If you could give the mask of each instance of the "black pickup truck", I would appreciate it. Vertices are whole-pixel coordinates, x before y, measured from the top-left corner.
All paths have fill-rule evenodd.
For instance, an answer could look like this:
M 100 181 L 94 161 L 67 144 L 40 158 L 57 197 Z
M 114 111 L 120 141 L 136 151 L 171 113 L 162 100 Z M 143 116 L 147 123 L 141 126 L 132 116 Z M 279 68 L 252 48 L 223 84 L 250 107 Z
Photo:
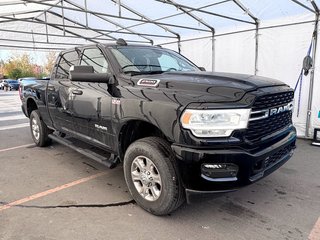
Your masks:
M 296 140 L 296 131 L 292 124 L 293 99 L 294 95 L 293 90 L 282 82 L 257 76 L 223 73 L 207 72 L 176 52 L 155 46 L 127 45 L 125 41 L 121 40 L 113 44 L 100 44 L 77 47 L 60 53 L 52 72 L 50 80 L 35 80 L 25 84 L 21 90 L 22 109 L 26 116 L 30 118 L 31 133 L 34 141 L 40 147 L 48 145 L 52 139 L 66 145 L 81 153 L 110 167 L 123 163 L 124 175 L 129 191 L 136 202 L 144 209 L 156 215 L 168 214 L 177 208 L 193 194 L 206 193 L 221 193 L 232 191 L 261 179 L 281 166 L 292 156 Z

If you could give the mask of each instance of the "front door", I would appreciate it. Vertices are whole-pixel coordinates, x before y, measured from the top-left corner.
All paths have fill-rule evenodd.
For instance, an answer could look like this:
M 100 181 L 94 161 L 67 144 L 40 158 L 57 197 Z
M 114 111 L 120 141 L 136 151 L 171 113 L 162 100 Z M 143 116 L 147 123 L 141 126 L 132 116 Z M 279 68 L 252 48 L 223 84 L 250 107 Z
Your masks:
M 112 128 L 111 109 L 111 96 L 108 90 L 108 83 L 78 82 L 74 82 L 71 90 L 72 98 L 72 109 L 76 132 L 78 133 L 80 137 L 84 138 L 96 144 L 104 147 L 111 148 L 111 144 L 113 140 L 114 136 Z M 96 47 L 86 48 L 82 53 L 82 57 L 80 65 L 91 65 L 96 73 L 111 73 L 108 62 L 100 49 Z

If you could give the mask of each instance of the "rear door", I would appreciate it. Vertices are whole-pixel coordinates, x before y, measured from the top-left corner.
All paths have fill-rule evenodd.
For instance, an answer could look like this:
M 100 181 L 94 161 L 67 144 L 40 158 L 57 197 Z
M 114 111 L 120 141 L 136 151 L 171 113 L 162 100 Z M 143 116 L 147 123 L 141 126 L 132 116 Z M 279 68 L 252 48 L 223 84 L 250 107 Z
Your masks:
M 47 100 L 49 113 L 51 118 L 53 122 L 53 126 L 58 130 L 68 133 L 73 133 L 75 129 L 73 120 L 72 111 L 72 97 L 73 99 L 72 90 L 74 85 L 69 79 L 69 70 L 71 66 L 79 64 L 79 57 L 77 51 L 74 50 L 63 53 L 59 58 L 53 71 L 47 87 Z
M 78 134 L 90 141 L 100 146 L 106 147 L 110 149 L 112 148 L 111 144 L 113 141 L 114 135 L 112 130 L 111 111 L 111 96 L 108 91 L 108 83 L 78 82 L 73 82 L 72 90 L 73 94 L 72 98 L 73 114 L 75 124 Z M 111 73 L 110 64 L 100 49 L 96 47 L 85 48 L 82 54 L 80 65 L 91 65 L 96 73 Z

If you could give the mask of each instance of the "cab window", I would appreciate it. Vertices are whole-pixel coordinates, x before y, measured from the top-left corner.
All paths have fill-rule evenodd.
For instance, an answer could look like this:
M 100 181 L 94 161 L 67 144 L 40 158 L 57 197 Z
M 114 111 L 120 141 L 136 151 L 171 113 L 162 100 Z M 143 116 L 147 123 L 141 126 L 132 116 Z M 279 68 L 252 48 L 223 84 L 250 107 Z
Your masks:
M 91 48 L 89 49 L 85 49 L 82 55 L 82 57 L 80 65 L 88 65 L 93 66 L 95 72 L 98 73 L 108 73 L 110 72 L 107 60 L 106 59 L 100 49 L 95 48 Z
M 55 79 L 63 79 L 68 78 L 69 74 L 69 70 L 71 66 L 76 65 L 78 64 L 79 60 L 78 54 L 76 51 L 72 51 L 70 52 L 64 53 L 61 57 L 58 64 L 56 72 Z

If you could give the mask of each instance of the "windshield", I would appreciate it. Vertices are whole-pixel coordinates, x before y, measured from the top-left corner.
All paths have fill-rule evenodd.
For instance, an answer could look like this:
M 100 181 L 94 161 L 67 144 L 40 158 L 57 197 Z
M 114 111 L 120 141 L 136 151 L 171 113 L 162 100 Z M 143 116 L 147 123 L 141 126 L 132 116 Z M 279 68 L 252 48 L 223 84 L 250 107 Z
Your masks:
M 197 67 L 188 60 L 180 55 L 172 51 L 159 48 L 143 47 L 119 47 L 110 49 L 121 67 L 124 73 L 126 73 L 134 75 L 145 74 L 160 73 L 172 71 L 200 71 Z
M 8 83 L 14 83 L 12 84 L 17 83 L 19 82 L 16 80 L 7 80 Z

